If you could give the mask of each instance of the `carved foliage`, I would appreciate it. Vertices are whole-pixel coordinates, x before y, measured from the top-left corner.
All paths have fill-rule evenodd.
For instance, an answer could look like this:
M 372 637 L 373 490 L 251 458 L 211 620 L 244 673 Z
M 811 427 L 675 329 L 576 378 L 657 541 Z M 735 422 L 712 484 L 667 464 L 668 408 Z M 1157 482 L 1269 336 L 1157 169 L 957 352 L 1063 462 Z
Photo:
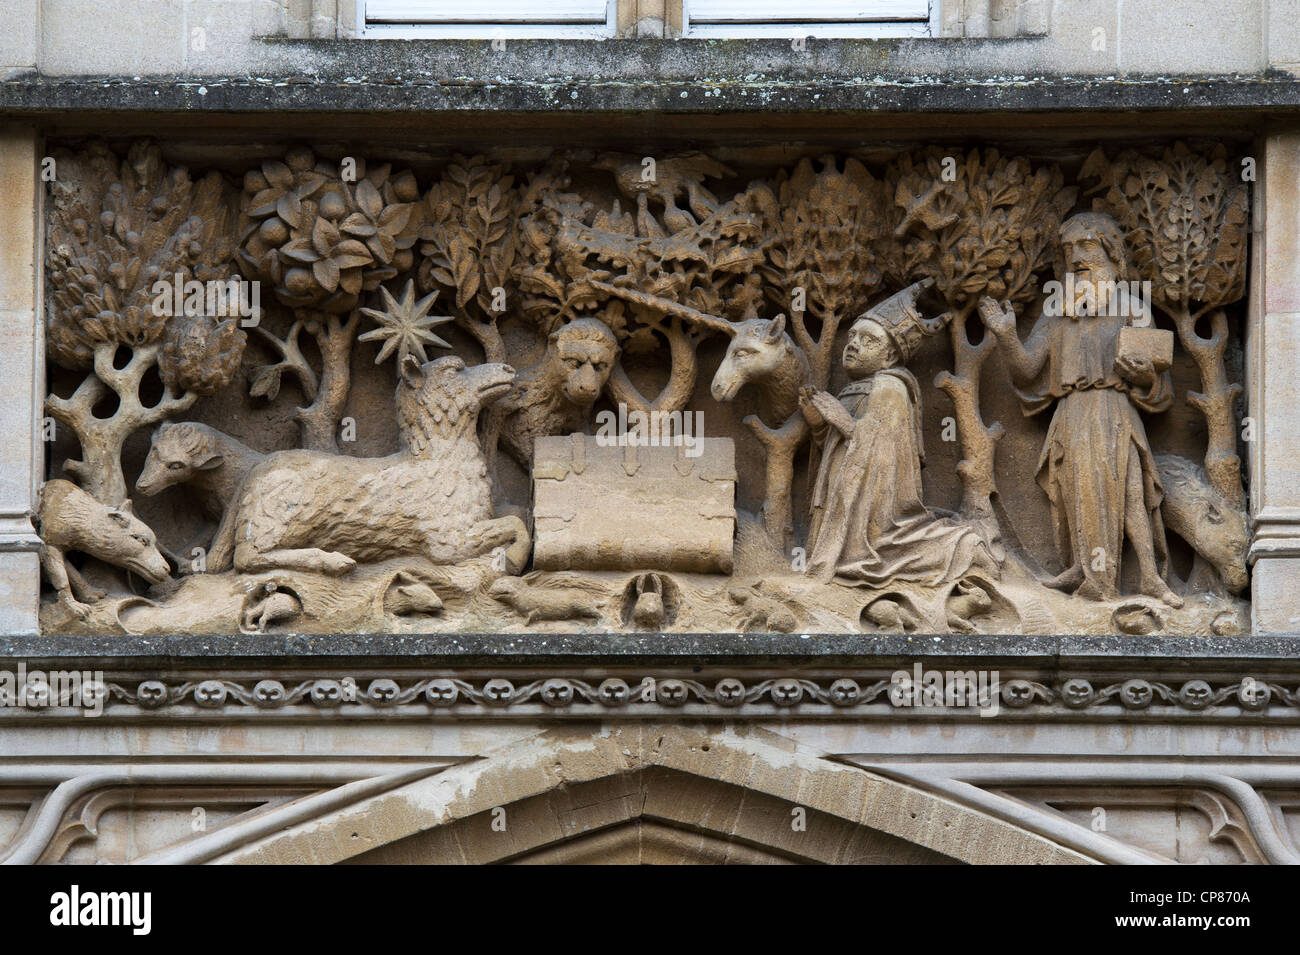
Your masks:
M 416 228 L 412 228 L 413 202 L 418 196 L 418 185 L 409 171 L 394 175 L 388 163 L 367 168 L 364 159 L 356 159 L 354 167 L 317 160 L 311 149 L 300 147 L 287 151 L 284 161 L 268 160 L 245 175 L 241 205 L 239 261 L 247 276 L 269 282 L 282 302 L 296 308 L 313 307 L 332 312 L 346 312 L 355 307 L 359 294 L 412 267 Z
M 244 334 L 233 321 L 219 322 L 199 309 L 192 314 L 174 314 L 175 290 L 190 280 L 221 281 L 230 275 L 231 238 L 229 197 L 221 176 L 213 171 L 196 184 L 185 169 L 167 167 L 157 146 L 137 142 L 122 163 L 102 145 L 59 157 L 60 176 L 52 185 L 48 225 L 48 339 L 51 358 L 67 368 L 90 371 L 70 399 L 51 394 L 45 403 L 49 414 L 72 429 L 81 443 L 83 459 L 64 465 L 101 502 L 116 505 L 127 497 L 120 459 L 122 443 L 134 431 L 190 407 L 200 394 L 211 394 L 228 383 L 242 357 Z M 166 389 L 161 401 L 147 406 L 141 402 L 140 386 L 146 372 L 157 364 Z M 91 411 L 110 391 L 118 397 L 118 409 L 105 419 Z M 126 365 L 119 365 L 116 353 L 123 346 L 132 351 Z
M 763 277 L 768 281 L 767 294 L 777 306 L 791 310 L 793 338 L 811 359 L 815 387 L 825 388 L 829 379 L 837 328 L 844 317 L 860 313 L 883 278 L 881 228 L 886 196 L 881 183 L 856 159 L 847 159 L 841 172 L 833 156 L 822 157 L 820 173 L 805 158 L 791 172 L 778 174 L 774 190 L 758 192 L 765 217 Z M 816 339 L 804 321 L 807 312 L 821 324 Z M 806 308 L 797 307 L 796 288 L 806 295 Z
M 1036 295 L 1036 274 L 1051 265 L 1060 223 L 1075 201 L 1077 189 L 1065 187 L 1059 168 L 1036 168 L 1020 157 L 1002 157 L 996 149 L 974 150 L 957 162 L 935 147 L 915 157 L 901 157 L 894 203 L 904 211 L 894 233 L 902 241 L 904 266 L 909 275 L 931 277 L 950 305 L 968 311 L 984 294 L 1001 301 L 1027 302 Z
M 425 221 L 420 231 L 418 280 L 423 291 L 441 290 L 454 302 L 460 323 L 476 337 L 484 348 L 486 361 L 505 361 L 505 351 L 494 322 L 504 311 L 517 247 L 516 216 L 519 197 L 512 176 L 506 175 L 502 165 L 488 163 L 481 155 L 469 159 L 458 156 L 424 198 Z
M 1181 141 L 1157 159 L 1129 150 L 1110 161 L 1100 148 L 1089 157 L 1080 175 L 1097 181 L 1095 207 L 1115 217 L 1125 230 L 1135 269 L 1143 279 L 1152 281 L 1155 302 L 1171 313 L 1189 305 L 1194 312 L 1220 307 L 1238 300 L 1244 292 L 1247 251 L 1248 189 L 1228 166 L 1225 148 L 1217 146 L 1207 155 L 1193 152 Z

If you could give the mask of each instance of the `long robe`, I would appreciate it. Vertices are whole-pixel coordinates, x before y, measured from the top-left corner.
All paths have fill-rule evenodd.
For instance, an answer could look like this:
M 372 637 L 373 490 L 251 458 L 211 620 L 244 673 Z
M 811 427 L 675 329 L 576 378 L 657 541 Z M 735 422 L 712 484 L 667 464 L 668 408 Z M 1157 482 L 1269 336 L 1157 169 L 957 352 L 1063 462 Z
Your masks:
M 974 568 L 996 576 L 998 567 L 983 539 L 972 528 L 933 516 L 922 503 L 922 443 L 919 388 L 913 374 L 901 368 L 891 368 L 849 385 L 837 396 L 856 421 L 850 436 L 829 425 L 815 431 L 824 448 L 815 482 L 809 543 L 809 571 L 821 580 L 880 587 L 894 581 L 907 581 L 935 587 L 950 586 Z
M 1169 372 L 1159 373 L 1150 389 L 1141 389 L 1122 379 L 1114 369 L 1119 331 L 1128 322 L 1123 314 L 1074 317 L 1044 315 L 1039 318 L 1025 347 L 1030 350 L 1046 335 L 1049 355 L 1041 372 L 1029 385 L 1016 389 L 1026 416 L 1036 414 L 1057 403 L 1037 466 L 1037 481 L 1049 498 L 1058 553 L 1067 566 L 1080 566 L 1085 577 L 1077 592 L 1092 599 L 1111 599 L 1119 594 L 1130 478 L 1140 471 L 1142 506 L 1149 516 L 1154 552 L 1162 568 L 1168 556 L 1159 507 L 1164 495 L 1139 409 L 1155 413 L 1169 409 L 1174 394 Z

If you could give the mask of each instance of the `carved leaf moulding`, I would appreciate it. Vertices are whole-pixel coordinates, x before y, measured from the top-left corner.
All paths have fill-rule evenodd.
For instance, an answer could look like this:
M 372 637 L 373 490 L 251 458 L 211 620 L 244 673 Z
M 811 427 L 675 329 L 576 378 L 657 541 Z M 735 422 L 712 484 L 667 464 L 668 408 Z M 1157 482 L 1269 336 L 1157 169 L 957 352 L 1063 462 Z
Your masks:
M 343 716 L 404 715 L 494 715 L 529 707 L 590 716 L 594 711 L 623 714 L 682 712 L 766 716 L 777 710 L 820 715 L 974 715 L 979 707 L 911 704 L 891 694 L 891 677 L 878 674 L 837 677 L 777 676 L 748 681 L 730 675 L 710 682 L 676 676 L 609 677 L 599 682 L 584 678 L 541 675 L 531 678 L 480 677 L 376 678 L 363 681 L 328 676 L 291 681 L 221 678 L 83 683 L 85 698 L 102 700 L 104 711 L 148 713 L 162 710 L 225 713 L 256 711 L 333 711 Z M 1235 679 L 1169 681 L 1136 677 L 1108 680 L 1080 676 L 1044 682 L 1019 677 L 997 683 L 997 715 L 1090 712 L 1098 715 L 1205 716 L 1242 718 L 1287 716 L 1300 719 L 1300 687 L 1245 676 Z M 81 712 L 75 707 L 46 705 L 48 686 L 30 683 L 26 689 L 0 691 L 0 721 L 12 716 Z M 27 692 L 28 704 L 16 707 L 12 695 Z

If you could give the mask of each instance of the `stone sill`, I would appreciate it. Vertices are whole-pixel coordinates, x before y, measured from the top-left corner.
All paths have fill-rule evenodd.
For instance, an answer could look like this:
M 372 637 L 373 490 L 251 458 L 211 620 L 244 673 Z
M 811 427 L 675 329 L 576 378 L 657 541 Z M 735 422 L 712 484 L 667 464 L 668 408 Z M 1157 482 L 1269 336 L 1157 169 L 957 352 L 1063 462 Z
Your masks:
M 1300 634 L 1217 637 L 1106 636 L 758 634 L 644 634 L 347 634 L 343 635 L 107 636 L 0 637 L 0 669 L 6 661 L 111 660 L 114 668 L 160 666 L 211 667 L 221 662 L 316 666 L 326 661 L 386 660 L 401 665 L 544 665 L 549 664 L 715 666 L 885 666 L 918 660 L 938 666 L 946 661 L 981 667 L 1006 666 L 1021 669 L 1069 667 L 1128 668 L 1138 665 L 1163 671 L 1255 668 L 1300 673 Z
M 275 73 L 270 76 L 49 77 L 30 72 L 11 74 L 0 83 L 0 113 L 65 115 L 81 113 L 355 113 L 396 115 L 430 113 L 631 113 L 648 111 L 672 114 L 762 113 L 1001 113 L 1130 112 L 1188 114 L 1196 111 L 1225 110 L 1294 115 L 1300 112 L 1300 77 L 1281 72 L 1231 77 L 1001 77 L 956 79 L 951 75 L 854 74 L 844 69 L 822 73 L 778 68 L 738 75 L 709 71 L 705 63 L 697 73 L 657 76 L 655 63 L 642 63 L 639 76 L 602 75 L 598 68 L 584 77 L 553 74 L 525 77 L 460 75 L 428 68 L 404 73 L 400 63 L 376 62 L 379 74 Z M 465 41 L 422 41 L 464 45 Z

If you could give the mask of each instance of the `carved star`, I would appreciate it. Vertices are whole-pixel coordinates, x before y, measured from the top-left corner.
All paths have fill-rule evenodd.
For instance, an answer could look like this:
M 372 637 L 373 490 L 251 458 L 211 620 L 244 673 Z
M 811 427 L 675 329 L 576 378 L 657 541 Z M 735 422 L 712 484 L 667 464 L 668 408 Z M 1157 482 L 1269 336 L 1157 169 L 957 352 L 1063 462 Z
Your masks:
M 383 340 L 384 344 L 374 362 L 379 365 L 396 351 L 399 363 L 408 354 L 414 354 L 422 363 L 426 360 L 425 345 L 450 349 L 451 344 L 432 332 L 431 328 L 453 320 L 453 316 L 428 314 L 439 292 L 434 292 L 416 301 L 413 280 L 408 280 L 400 301 L 394 298 L 387 288 L 380 286 L 380 291 L 385 301 L 384 309 L 363 308 L 359 309 L 380 326 L 358 337 L 359 341 Z

